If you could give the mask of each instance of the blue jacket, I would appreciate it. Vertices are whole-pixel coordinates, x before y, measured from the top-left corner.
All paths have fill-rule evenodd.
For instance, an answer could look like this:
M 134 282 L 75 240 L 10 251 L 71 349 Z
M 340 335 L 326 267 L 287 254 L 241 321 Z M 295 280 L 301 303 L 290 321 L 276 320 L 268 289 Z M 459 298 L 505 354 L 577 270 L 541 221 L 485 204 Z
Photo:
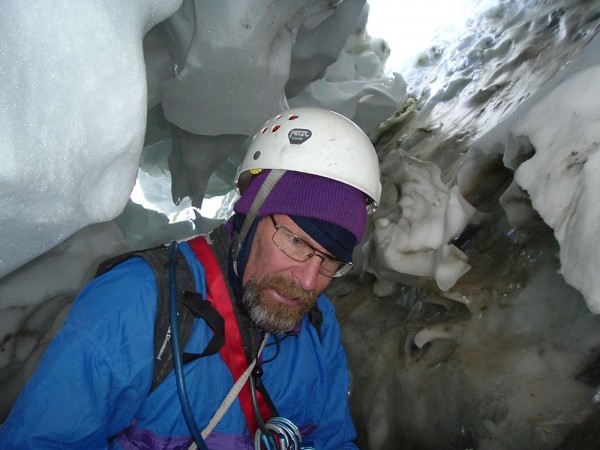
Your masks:
M 173 372 L 149 396 L 153 367 L 154 324 L 157 307 L 157 288 L 152 271 L 143 259 L 136 257 L 124 262 L 89 284 L 77 298 L 62 329 L 52 342 L 0 430 L 0 449 L 185 449 L 193 442 L 182 415 Z M 289 419 L 299 427 L 303 436 L 302 445 L 311 445 L 317 449 L 354 449 L 355 430 L 350 417 L 347 399 L 349 380 L 345 356 L 340 340 L 340 332 L 333 307 L 325 296 L 321 295 L 317 303 L 323 314 L 321 337 L 305 317 L 300 334 L 281 339 L 279 353 L 272 337 L 263 353 L 264 363 L 263 381 L 280 415 Z M 185 364 L 184 370 L 189 398 L 200 430 L 206 426 L 235 381 L 220 356 L 216 354 Z M 250 449 L 255 447 L 237 399 L 205 442 L 210 449 Z M 186 351 L 200 354 L 213 334 L 202 320 L 196 320 Z M 186 242 L 178 246 L 188 260 L 198 286 L 204 283 L 204 269 Z

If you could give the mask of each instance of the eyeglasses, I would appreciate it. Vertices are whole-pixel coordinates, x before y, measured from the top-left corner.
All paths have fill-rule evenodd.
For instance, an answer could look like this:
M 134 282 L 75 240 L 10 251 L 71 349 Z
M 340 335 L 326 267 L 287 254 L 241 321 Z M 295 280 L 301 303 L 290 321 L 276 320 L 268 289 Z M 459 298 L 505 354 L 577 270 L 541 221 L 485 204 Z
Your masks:
M 322 259 L 319 270 L 322 275 L 332 278 L 340 277 L 350 272 L 353 268 L 352 263 L 343 262 L 331 257 L 316 249 L 283 226 L 278 224 L 271 214 L 270 216 L 271 220 L 276 230 L 273 235 L 272 239 L 276 246 L 286 255 L 296 261 L 300 262 L 304 262 L 310 259 L 311 257 L 316 256 Z

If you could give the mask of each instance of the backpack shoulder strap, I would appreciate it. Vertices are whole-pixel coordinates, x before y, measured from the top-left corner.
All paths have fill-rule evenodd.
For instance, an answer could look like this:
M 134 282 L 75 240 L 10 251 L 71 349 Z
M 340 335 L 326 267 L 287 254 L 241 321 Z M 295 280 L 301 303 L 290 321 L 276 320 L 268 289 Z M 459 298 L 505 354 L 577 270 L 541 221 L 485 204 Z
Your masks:
M 150 393 L 156 388 L 173 369 L 173 355 L 170 341 L 172 337 L 169 321 L 169 251 L 167 247 L 141 252 L 136 256 L 141 256 L 149 264 L 153 271 L 157 286 L 158 295 L 157 302 L 157 313 L 155 321 L 154 338 L 154 363 L 152 384 Z M 178 284 L 177 288 L 178 308 L 177 306 L 181 347 L 184 348 L 190 336 L 194 318 L 192 312 L 183 304 L 182 299 L 185 292 L 195 292 L 195 284 L 185 257 L 178 253 L 176 261 L 177 269 L 177 278 Z

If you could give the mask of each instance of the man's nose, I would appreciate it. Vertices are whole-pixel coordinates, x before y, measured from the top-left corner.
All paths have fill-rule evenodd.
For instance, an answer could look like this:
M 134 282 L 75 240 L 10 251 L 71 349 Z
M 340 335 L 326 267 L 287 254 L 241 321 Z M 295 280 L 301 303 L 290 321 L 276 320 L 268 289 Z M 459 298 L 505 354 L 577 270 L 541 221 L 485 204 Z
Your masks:
M 319 255 L 315 254 L 309 259 L 298 265 L 294 273 L 295 277 L 299 282 L 302 288 L 307 291 L 314 290 L 316 286 L 319 275 L 319 272 L 322 261 L 322 259 Z

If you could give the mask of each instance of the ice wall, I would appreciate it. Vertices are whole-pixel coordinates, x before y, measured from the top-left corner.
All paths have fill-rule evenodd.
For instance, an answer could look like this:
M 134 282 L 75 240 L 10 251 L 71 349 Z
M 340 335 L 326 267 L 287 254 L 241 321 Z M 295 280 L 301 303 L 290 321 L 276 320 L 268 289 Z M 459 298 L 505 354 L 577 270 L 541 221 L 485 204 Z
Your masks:
M 594 274 L 600 265 L 600 255 L 595 244 L 600 220 L 600 206 L 595 195 L 600 188 L 600 113 L 597 100 L 600 96 L 600 39 L 597 37 L 553 79 L 533 95 L 507 120 L 473 143 L 472 151 L 467 155 L 469 168 L 459 175 L 461 184 L 472 184 L 471 176 L 481 172 L 484 165 L 468 161 L 501 154 L 505 166 L 515 171 L 514 180 L 528 194 L 534 208 L 553 230 L 560 247 L 561 273 L 568 282 L 582 293 L 591 311 L 596 314 L 600 313 L 600 279 Z M 517 226 L 528 219 L 513 205 L 520 202 L 514 200 L 505 202 L 510 219 Z
M 459 41 L 441 41 L 423 53 L 407 77 L 410 100 L 374 134 L 384 173 L 383 201 L 370 226 L 369 250 L 384 256 L 366 260 L 366 266 L 374 262 L 372 273 L 333 286 L 328 295 L 334 299 L 349 352 L 349 362 L 354 382 L 350 400 L 359 430 L 359 447 L 374 449 L 402 448 L 479 449 L 533 448 L 540 449 L 598 448 L 600 332 L 595 298 L 597 257 L 597 207 L 590 194 L 597 190 L 597 37 L 600 1 L 503 2 L 475 17 Z M 432 265 L 403 241 L 420 218 L 441 216 L 444 187 L 457 190 L 476 210 L 465 229 L 445 243 L 462 251 L 470 268 L 446 291 L 431 277 L 408 274 Z M 411 183 L 416 177 L 401 174 L 407 155 L 415 165 L 435 164 L 440 170 L 439 191 Z M 432 236 L 439 230 L 432 221 L 416 229 Z M 393 270 L 405 263 L 401 273 Z M 394 234 L 400 239 L 385 239 Z
M 146 119 L 146 86 L 142 38 L 150 28 L 176 11 L 182 2 L 176 0 L 157 2 L 108 0 L 100 2 L 63 1 L 58 3 L 41 1 L 22 2 L 8 0 L 2 4 L 0 19 L 0 121 L 4 124 L 0 130 L 0 153 L 2 157 L 0 168 L 1 199 L 0 222 L 0 276 L 47 251 L 84 226 L 113 219 L 123 210 L 135 181 L 137 166 L 142 148 Z
M 0 213 L 0 277 L 56 246 L 84 226 L 114 219 L 124 210 L 134 185 L 143 148 L 162 143 L 170 155 L 168 161 L 175 204 L 189 196 L 196 207 L 201 205 L 211 175 L 235 152 L 242 153 L 246 139 L 272 114 L 287 107 L 286 90 L 296 93 L 322 75 L 328 65 L 336 60 L 349 34 L 367 43 L 369 37 L 354 26 L 365 5 L 365 0 L 295 2 L 290 0 L 271 2 L 237 1 L 205 2 L 201 1 L 121 2 L 112 0 L 90 3 L 71 0 L 58 3 L 4 1 L 0 27 L 0 85 L 0 118 L 5 125 L 0 132 L 0 151 L 3 161 L 0 171 L 2 209 Z M 377 57 L 358 64 L 374 75 L 357 81 L 355 89 L 380 90 L 378 102 L 358 97 L 349 102 L 366 106 L 372 118 L 367 125 L 372 128 L 392 113 L 405 97 L 401 78 L 393 85 L 378 73 L 384 63 Z M 354 53 L 355 57 L 370 53 L 367 46 Z M 220 178 L 231 188 L 231 175 Z M 312 60 L 312 64 L 298 64 L 303 57 Z M 345 111 L 351 116 L 356 108 Z

